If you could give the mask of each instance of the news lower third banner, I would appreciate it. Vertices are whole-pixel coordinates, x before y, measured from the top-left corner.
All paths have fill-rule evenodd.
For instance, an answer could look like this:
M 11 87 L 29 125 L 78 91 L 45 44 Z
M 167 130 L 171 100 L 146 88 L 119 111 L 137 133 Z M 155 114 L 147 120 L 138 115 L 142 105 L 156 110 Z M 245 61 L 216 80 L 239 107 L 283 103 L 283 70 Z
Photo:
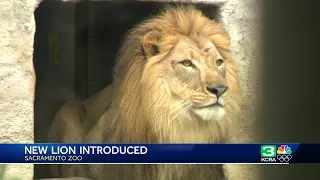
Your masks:
M 241 164 L 254 163 L 282 163 L 286 164 L 291 163 L 320 163 L 320 144 L 0 144 L 0 164 L 26 163 L 35 164 L 50 164 L 54 163 L 61 164 L 79 163 L 88 164 L 181 164 L 218 164 L 237 163 Z

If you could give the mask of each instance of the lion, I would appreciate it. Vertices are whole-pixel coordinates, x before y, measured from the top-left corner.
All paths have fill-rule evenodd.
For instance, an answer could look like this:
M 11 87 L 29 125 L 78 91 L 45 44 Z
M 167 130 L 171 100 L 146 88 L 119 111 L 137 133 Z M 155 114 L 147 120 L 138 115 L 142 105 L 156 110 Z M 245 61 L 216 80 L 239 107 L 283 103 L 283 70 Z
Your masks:
M 239 116 L 241 101 L 241 93 L 236 65 L 230 51 L 230 38 L 223 25 L 205 16 L 202 12 L 192 5 L 166 6 L 159 14 L 144 21 L 129 31 L 119 51 L 114 70 L 114 79 L 112 84 L 92 98 L 82 103 L 71 102 L 60 109 L 49 132 L 49 142 L 120 143 L 223 143 L 228 142 L 228 131 Z M 110 179 L 165 180 L 188 179 L 227 179 L 227 173 L 222 165 L 167 165 L 93 165 L 54 167 L 50 169 L 56 177 L 84 176 L 98 180 Z

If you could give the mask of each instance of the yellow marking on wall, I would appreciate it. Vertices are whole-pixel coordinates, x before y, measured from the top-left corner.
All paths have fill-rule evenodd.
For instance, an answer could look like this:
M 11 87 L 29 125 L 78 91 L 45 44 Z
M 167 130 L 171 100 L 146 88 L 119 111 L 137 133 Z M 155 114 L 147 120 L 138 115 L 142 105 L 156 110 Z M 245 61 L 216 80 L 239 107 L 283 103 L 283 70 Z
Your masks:
M 50 64 L 59 65 L 60 63 L 58 56 L 59 50 L 59 45 L 60 37 L 59 33 L 48 33 L 48 37 L 49 53 L 49 62 Z

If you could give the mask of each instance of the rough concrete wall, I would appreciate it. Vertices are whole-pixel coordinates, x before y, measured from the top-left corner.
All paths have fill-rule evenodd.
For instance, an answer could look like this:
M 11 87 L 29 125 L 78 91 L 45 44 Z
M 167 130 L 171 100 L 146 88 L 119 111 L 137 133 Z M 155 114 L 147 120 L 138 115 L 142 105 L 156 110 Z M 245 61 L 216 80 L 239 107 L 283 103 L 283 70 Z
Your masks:
M 33 111 L 34 89 L 35 78 L 32 61 L 33 45 L 33 41 L 35 28 L 33 15 L 35 0 L 1 0 L 0 3 L 0 143 L 33 143 Z M 6 180 L 10 176 L 20 177 L 23 179 L 30 180 L 33 175 L 33 165 L 9 165 L 4 177 Z
M 236 60 L 239 72 L 241 87 L 243 92 L 244 104 L 243 111 L 241 119 L 238 123 L 232 136 L 232 141 L 236 143 L 246 143 L 255 142 L 255 123 L 257 111 L 260 84 L 259 71 L 259 51 L 260 41 L 258 32 L 260 27 L 260 9 L 259 0 L 228 0 L 222 7 L 220 17 L 231 37 L 232 41 L 233 54 Z M 254 180 L 258 179 L 257 174 L 257 165 L 228 165 L 229 167 L 230 178 L 233 180 Z

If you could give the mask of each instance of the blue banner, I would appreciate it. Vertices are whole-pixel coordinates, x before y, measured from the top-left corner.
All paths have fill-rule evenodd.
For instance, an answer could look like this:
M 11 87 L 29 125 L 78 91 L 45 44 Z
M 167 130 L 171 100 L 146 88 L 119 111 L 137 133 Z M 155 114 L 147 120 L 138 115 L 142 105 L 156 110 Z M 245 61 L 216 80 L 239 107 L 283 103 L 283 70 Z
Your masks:
M 56 163 L 60 164 L 67 163 L 97 163 L 110 164 L 114 163 L 135 164 L 164 164 L 162 163 L 203 164 L 250 163 L 311 163 L 320 162 L 320 144 L 0 144 L 0 163 L 3 164 L 21 163 L 42 164 Z

